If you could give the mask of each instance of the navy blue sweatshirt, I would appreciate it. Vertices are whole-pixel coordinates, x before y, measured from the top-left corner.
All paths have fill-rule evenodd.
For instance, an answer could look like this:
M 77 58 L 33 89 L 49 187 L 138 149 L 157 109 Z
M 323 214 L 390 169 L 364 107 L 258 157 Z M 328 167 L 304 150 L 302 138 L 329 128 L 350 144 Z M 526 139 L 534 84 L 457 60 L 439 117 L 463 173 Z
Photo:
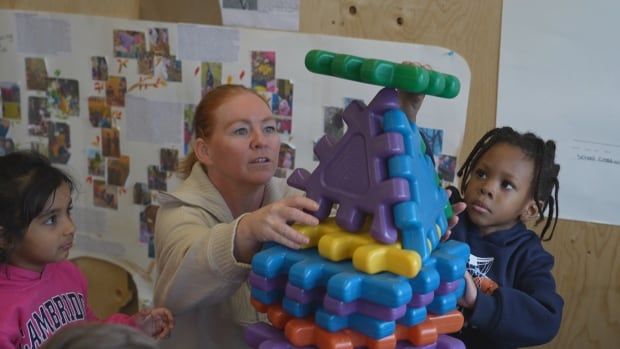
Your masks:
M 474 308 L 465 312 L 466 325 L 461 332 L 455 335 L 465 342 L 467 348 L 515 348 L 525 346 L 539 345 L 550 341 L 558 332 L 562 316 L 563 300 L 556 292 L 556 285 L 551 272 L 554 262 L 554 257 L 545 251 L 537 235 L 520 222 L 509 229 L 495 232 L 486 236 L 481 236 L 478 229 L 469 219 L 465 211 L 459 218 L 459 223 L 453 228 L 452 239 L 468 243 L 471 249 L 468 270 L 475 280 L 479 288 Z

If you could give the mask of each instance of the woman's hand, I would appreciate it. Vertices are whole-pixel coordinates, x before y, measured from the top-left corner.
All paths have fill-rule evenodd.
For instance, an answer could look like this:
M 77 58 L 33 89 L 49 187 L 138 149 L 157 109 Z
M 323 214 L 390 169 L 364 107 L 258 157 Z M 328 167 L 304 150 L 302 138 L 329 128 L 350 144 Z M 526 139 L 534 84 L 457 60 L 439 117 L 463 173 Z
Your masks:
M 238 223 L 235 239 L 235 245 L 234 254 L 236 259 L 241 262 L 249 263 L 254 254 L 259 250 L 263 242 L 268 242 L 272 241 L 293 249 L 298 249 L 309 242 L 308 238 L 290 226 L 292 223 L 296 223 L 315 226 L 319 224 L 318 219 L 305 211 L 316 211 L 319 207 L 318 203 L 306 197 L 300 196 L 296 196 L 283 199 L 263 207 L 242 217 Z

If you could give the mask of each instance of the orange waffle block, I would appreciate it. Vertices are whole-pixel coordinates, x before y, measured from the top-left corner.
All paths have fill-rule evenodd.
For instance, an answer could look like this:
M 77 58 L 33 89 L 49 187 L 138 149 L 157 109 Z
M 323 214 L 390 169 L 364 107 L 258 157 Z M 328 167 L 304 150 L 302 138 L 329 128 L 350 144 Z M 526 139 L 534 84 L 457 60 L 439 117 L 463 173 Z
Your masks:
M 398 340 L 407 340 L 415 345 L 420 346 L 431 344 L 437 342 L 439 335 L 458 332 L 463 327 L 464 321 L 463 315 L 457 310 L 441 315 L 429 315 L 424 323 L 409 327 L 401 325 L 397 325 L 396 336 Z
M 366 347 L 369 349 L 394 349 L 396 345 L 396 335 L 391 335 L 377 340 L 354 331 L 346 329 L 336 332 L 329 332 L 319 327 L 310 319 L 292 319 L 285 325 L 285 336 L 294 346 L 316 346 L 320 349 L 351 349 L 359 347 Z

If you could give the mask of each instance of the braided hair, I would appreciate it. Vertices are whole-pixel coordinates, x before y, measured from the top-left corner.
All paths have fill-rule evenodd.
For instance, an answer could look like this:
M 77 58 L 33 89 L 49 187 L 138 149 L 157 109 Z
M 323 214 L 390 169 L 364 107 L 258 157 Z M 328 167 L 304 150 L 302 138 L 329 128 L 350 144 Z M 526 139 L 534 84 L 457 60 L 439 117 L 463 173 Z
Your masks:
M 536 225 L 545 219 L 544 212 L 548 207 L 549 213 L 544 226 L 540 235 L 541 240 L 548 241 L 552 238 L 557 222 L 559 210 L 558 199 L 559 184 L 558 177 L 560 166 L 555 161 L 556 143 L 551 140 L 545 141 L 533 133 L 519 133 L 510 127 L 494 128 L 485 134 L 476 144 L 457 174 L 462 179 L 460 191 L 465 192 L 473 169 L 480 158 L 493 146 L 500 143 L 508 144 L 520 148 L 526 156 L 534 161 L 534 174 L 531 185 L 533 198 L 538 208 L 539 214 Z M 546 235 L 553 221 L 553 226 L 549 235 Z

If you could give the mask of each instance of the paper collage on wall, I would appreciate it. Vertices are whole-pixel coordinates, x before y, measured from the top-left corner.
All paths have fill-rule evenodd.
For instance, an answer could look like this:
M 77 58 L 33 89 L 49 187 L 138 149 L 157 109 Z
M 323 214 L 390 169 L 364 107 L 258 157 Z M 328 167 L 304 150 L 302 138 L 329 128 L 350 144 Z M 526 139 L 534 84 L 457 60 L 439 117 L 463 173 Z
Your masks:
M 195 108 L 202 95 L 223 84 L 232 83 L 251 87 L 264 97 L 273 112 L 282 143 L 276 175 L 286 177 L 296 166 L 312 170 L 317 163 L 312 150 L 314 143 L 326 133 L 337 139 L 345 133 L 342 111 L 353 100 L 368 101 L 381 87 L 312 74 L 304 68 L 304 54 L 315 47 L 370 57 L 384 51 L 386 60 L 431 60 L 434 67 L 460 77 L 462 94 L 454 100 L 436 104 L 430 97 L 421 111 L 429 117 L 419 119 L 433 152 L 441 178 L 452 183 L 464 126 L 469 84 L 469 71 L 464 60 L 447 49 L 418 45 L 257 30 L 195 26 L 213 32 L 214 36 L 178 37 L 177 24 L 134 21 L 109 18 L 40 13 L 27 18 L 14 11 L 0 11 L 0 38 L 10 35 L 14 40 L 1 42 L 0 89 L 0 155 L 19 149 L 32 149 L 49 157 L 52 162 L 67 169 L 81 185 L 75 204 L 78 209 L 89 213 L 78 220 L 77 249 L 86 254 L 91 253 L 125 261 L 151 282 L 154 254 L 153 231 L 158 191 L 175 190 L 181 180 L 176 174 L 180 162 L 190 152 Z M 65 24 L 63 30 L 40 33 L 37 40 L 24 31 L 52 20 Z M 225 47 L 218 55 L 202 54 L 200 61 L 185 58 L 189 53 L 196 54 L 204 42 Z M 216 35 L 225 30 L 227 34 L 221 38 Z

